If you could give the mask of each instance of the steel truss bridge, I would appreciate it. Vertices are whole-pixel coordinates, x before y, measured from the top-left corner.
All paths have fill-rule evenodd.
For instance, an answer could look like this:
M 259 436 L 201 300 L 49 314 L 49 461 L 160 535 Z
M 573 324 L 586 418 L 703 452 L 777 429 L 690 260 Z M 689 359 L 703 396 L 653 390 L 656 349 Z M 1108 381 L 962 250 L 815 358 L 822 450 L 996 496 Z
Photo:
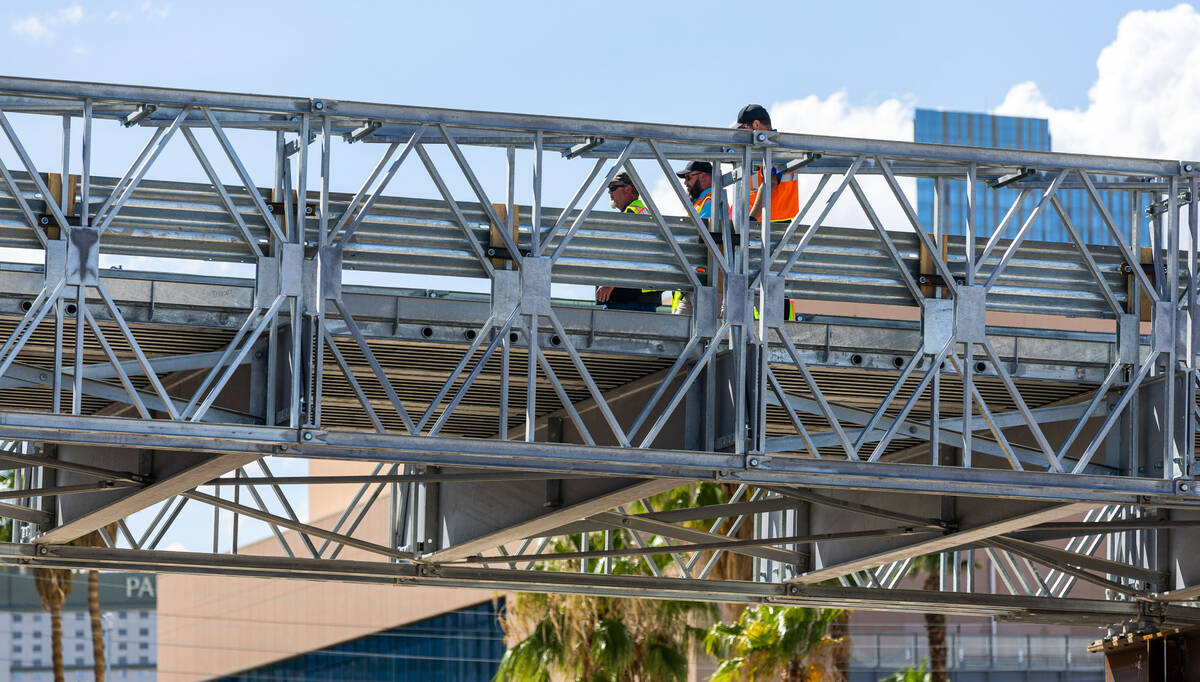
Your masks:
M 1196 403 L 1197 203 L 1200 168 L 1190 162 L 1101 157 L 212 92 L 0 78 L 0 246 L 38 255 L 32 265 L 14 257 L 0 268 L 0 459 L 13 473 L 0 513 L 14 521 L 13 542 L 0 544 L 3 563 L 941 612 L 1037 621 L 1155 628 L 1200 623 L 1199 496 L 1194 486 Z M 551 283 L 684 290 L 693 303 L 691 315 L 610 311 L 551 296 Z M 802 175 L 802 213 L 790 222 L 750 220 L 745 171 L 770 164 Z M 186 503 L 233 515 L 233 553 L 203 553 L 158 548 Z M 667 186 L 690 208 L 673 170 L 695 159 L 716 163 L 714 221 L 665 215 L 653 189 Z M 966 191 L 967 236 L 944 234 L 944 209 L 922 223 L 910 190 L 915 178 L 932 178 L 939 208 L 954 186 Z M 331 484 L 357 484 L 336 521 L 318 523 L 297 516 L 297 493 Z M 375 464 L 371 474 L 277 476 L 271 467 L 284 457 Z M 597 210 L 609 181 L 625 169 L 650 207 L 646 216 Z M 1061 198 L 1070 191 L 1085 198 L 1115 246 L 1085 245 Z M 663 508 L 661 493 L 702 480 L 721 484 L 721 503 Z M 941 591 L 898 588 L 914 559 L 940 555 Z M 1020 195 L 996 225 L 976 219 L 975 198 L 1004 185 Z M 255 554 L 237 548 L 237 520 L 263 522 L 278 542 Z M 490 294 L 439 293 L 419 283 L 432 275 L 476 279 Z M 1025 239 L 1037 220 L 1056 214 L 1074 241 L 1048 244 Z M 154 272 L 102 268 L 101 256 L 176 258 Z M 847 205 L 861 212 L 864 230 L 827 225 Z M 200 181 L 171 176 L 170 154 L 187 157 Z M 738 580 L 714 570 L 729 555 L 750 567 Z M 983 561 L 995 568 L 993 588 L 962 566 Z M 99 529 L 109 547 L 73 546 L 72 541 Z M 248 277 L 214 274 L 214 263 L 241 264 Z M 1130 210 L 1113 214 L 1107 193 L 1126 194 Z M 117 159 L 127 171 L 111 178 L 92 171 Z M 798 300 L 799 321 L 783 320 L 783 300 Z M 565 537 L 583 538 L 573 554 L 556 553 Z M 370 285 L 352 284 L 346 274 L 373 273 Z

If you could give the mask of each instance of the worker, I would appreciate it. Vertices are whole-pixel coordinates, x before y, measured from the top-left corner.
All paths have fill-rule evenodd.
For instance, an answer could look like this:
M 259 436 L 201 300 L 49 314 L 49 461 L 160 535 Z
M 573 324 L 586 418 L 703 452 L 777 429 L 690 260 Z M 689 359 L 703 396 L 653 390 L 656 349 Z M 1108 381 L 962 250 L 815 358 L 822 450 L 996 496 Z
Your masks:
M 772 186 L 770 218 L 772 222 L 789 221 L 795 217 L 799 208 L 799 196 L 797 178 L 794 172 L 784 173 L 772 166 L 771 171 Z M 769 114 L 763 106 L 756 104 L 748 104 L 737 113 L 736 128 L 756 131 L 774 131 Z M 763 173 L 761 167 L 756 174 L 752 174 L 749 199 L 751 219 L 760 219 L 762 211 L 762 195 L 760 191 L 763 180 Z
M 698 217 L 702 219 L 711 219 L 712 203 L 712 175 L 713 167 L 711 163 L 703 161 L 691 161 L 681 170 L 676 173 L 677 177 L 681 178 Z M 673 314 L 691 314 L 691 294 L 676 290 L 672 295 L 671 309 Z
M 595 293 L 595 301 L 609 309 L 654 312 L 662 302 L 662 292 L 651 289 L 641 289 L 604 286 L 598 286 Z M 648 210 L 645 204 L 639 197 L 639 193 L 627 172 L 617 173 L 607 187 L 612 208 L 625 213 L 644 214 Z
M 699 218 L 706 219 L 711 218 L 712 186 L 712 175 L 713 167 L 711 163 L 703 161 L 691 161 L 680 171 L 675 174 L 682 179 L 689 196 L 693 202 L 693 206 Z
M 771 195 L 770 218 L 772 223 L 781 222 L 790 222 L 797 215 L 799 208 L 798 182 L 795 172 L 784 173 L 772 166 L 771 170 Z M 748 104 L 739 111 L 735 124 L 737 128 L 755 131 L 774 131 L 768 111 L 760 104 Z M 750 215 L 752 219 L 761 219 L 763 196 L 760 190 L 763 182 L 763 172 L 761 168 L 755 173 L 750 175 Z M 794 302 L 790 300 L 785 300 L 784 320 L 795 320 L 797 314 Z

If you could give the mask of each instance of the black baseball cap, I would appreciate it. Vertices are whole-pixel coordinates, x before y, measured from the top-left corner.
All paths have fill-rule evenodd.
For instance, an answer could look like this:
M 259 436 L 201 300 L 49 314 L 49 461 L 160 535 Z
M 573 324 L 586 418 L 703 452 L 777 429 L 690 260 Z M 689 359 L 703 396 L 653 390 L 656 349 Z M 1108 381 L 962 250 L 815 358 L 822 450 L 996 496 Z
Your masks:
M 748 104 L 739 111 L 736 120 L 736 124 L 741 125 L 748 124 L 756 120 L 769 121 L 770 117 L 767 111 L 762 105 L 756 104 Z
M 617 183 L 632 186 L 634 186 L 631 176 L 626 172 L 623 171 L 616 174 L 613 178 L 612 183 Z
M 691 161 L 681 170 L 676 173 L 677 177 L 683 178 L 688 174 L 694 172 L 700 172 L 707 173 L 711 175 L 713 170 L 713 166 L 710 162 L 702 161 Z

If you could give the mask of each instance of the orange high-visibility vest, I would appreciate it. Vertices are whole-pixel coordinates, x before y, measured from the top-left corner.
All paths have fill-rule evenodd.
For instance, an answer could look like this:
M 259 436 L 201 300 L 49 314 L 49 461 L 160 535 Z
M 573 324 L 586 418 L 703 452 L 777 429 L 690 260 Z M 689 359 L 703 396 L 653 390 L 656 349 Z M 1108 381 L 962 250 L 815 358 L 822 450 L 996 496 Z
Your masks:
M 772 222 L 781 221 L 789 221 L 797 215 L 799 208 L 799 197 L 797 175 L 794 171 L 782 175 L 778 184 L 772 188 L 771 195 L 770 217 Z M 751 192 L 749 196 L 750 205 L 754 204 L 763 181 L 763 173 L 761 168 L 751 180 Z

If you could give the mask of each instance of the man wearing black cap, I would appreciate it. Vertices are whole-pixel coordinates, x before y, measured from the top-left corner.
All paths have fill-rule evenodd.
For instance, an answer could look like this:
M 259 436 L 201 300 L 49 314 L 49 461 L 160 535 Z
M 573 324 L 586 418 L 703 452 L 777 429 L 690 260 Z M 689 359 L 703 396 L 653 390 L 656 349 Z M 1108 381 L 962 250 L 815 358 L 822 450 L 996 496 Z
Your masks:
M 677 177 L 681 178 L 699 218 L 704 219 L 711 219 L 712 203 L 712 175 L 713 167 L 711 163 L 703 161 L 691 161 L 681 170 L 676 173 Z M 691 295 L 680 291 L 674 291 L 672 298 L 672 314 L 691 314 Z
M 604 286 L 598 286 L 595 293 L 595 301 L 608 309 L 629 310 L 652 312 L 662 303 L 662 292 L 654 290 Z M 607 187 L 612 207 L 624 213 L 642 214 L 647 211 L 646 205 L 639 197 L 639 193 L 627 172 L 617 173 Z
M 691 161 L 680 171 L 675 174 L 682 179 L 690 197 L 693 201 L 693 206 L 700 218 L 706 219 L 711 217 L 712 185 L 712 174 L 713 168 L 711 163 L 703 161 Z
M 787 222 L 796 216 L 799 206 L 798 182 L 795 173 L 781 173 L 772 166 L 771 171 L 772 195 L 770 217 L 772 222 L 780 221 Z M 763 106 L 756 104 L 748 104 L 739 111 L 736 122 L 736 128 L 756 131 L 773 131 L 769 114 Z M 757 219 L 761 216 L 763 199 L 760 189 L 763 182 L 763 173 L 761 169 L 755 174 L 751 175 L 750 214 L 751 218 Z M 795 310 L 793 301 L 785 300 L 784 319 L 795 320 Z
M 772 196 L 770 216 L 772 222 L 781 221 L 790 221 L 798 212 L 798 189 L 795 173 L 784 174 L 772 166 L 771 170 Z M 773 131 L 769 112 L 760 104 L 748 104 L 737 113 L 736 128 L 756 131 Z M 760 190 L 763 180 L 761 168 L 757 175 L 751 175 L 750 216 L 755 219 L 759 218 L 762 211 L 762 195 Z

